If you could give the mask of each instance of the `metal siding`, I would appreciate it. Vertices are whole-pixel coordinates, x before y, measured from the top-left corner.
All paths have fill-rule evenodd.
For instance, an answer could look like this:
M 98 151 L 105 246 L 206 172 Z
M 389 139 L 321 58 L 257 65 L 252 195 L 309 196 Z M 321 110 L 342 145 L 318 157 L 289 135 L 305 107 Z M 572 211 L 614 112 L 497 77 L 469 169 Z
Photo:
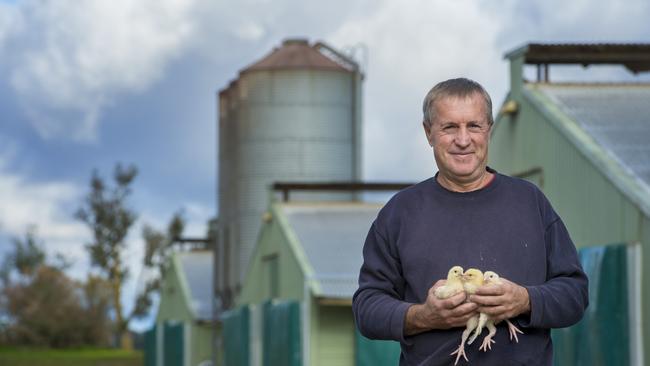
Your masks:
M 268 204 L 267 190 L 270 183 L 281 180 L 298 180 L 302 181 L 331 180 L 349 181 L 354 179 L 354 136 L 356 111 L 353 96 L 353 73 L 310 70 L 293 70 L 289 71 L 253 71 L 245 73 L 222 97 L 220 104 L 229 106 L 228 112 L 220 118 L 220 135 L 219 204 L 220 226 L 233 225 L 237 233 L 236 250 L 238 282 L 243 280 L 251 254 L 256 242 L 261 216 Z M 324 193 L 308 198 L 323 200 L 351 199 L 353 195 Z M 297 194 L 294 199 L 303 197 Z

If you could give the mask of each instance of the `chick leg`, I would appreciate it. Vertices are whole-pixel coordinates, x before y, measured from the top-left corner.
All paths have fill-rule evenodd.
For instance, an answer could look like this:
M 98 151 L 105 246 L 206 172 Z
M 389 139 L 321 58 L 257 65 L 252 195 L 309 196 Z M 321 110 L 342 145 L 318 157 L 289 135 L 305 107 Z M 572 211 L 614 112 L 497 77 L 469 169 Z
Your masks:
M 514 337 L 514 339 L 517 344 L 518 342 L 517 332 L 518 333 L 522 334 L 524 333 L 515 326 L 508 320 L 506 318 L 505 322 L 506 321 L 508 328 L 511 342 L 512 341 Z
M 492 339 L 496 332 L 496 328 L 491 320 L 486 325 L 489 331 L 488 335 L 485 336 L 483 340 L 482 344 L 479 349 L 485 352 L 489 349 L 491 350 L 491 344 L 496 342 Z
M 474 316 L 467 321 L 466 329 L 463 332 L 461 338 L 461 343 L 458 349 L 449 355 L 457 355 L 454 365 L 458 365 L 457 364 L 461 356 L 467 361 L 469 361 L 465 353 L 464 346 L 465 348 L 465 343 L 470 334 L 477 326 L 479 317 L 478 316 Z
M 480 335 L 488 320 L 488 316 L 484 313 L 480 313 L 479 316 L 478 324 L 474 332 L 467 342 L 467 345 L 471 345 L 478 336 Z

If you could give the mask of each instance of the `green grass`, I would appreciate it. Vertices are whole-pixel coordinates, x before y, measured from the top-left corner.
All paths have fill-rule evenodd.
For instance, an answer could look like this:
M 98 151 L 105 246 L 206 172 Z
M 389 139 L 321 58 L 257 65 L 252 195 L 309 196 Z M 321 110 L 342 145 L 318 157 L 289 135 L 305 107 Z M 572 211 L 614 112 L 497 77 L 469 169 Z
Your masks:
M 64 350 L 21 348 L 0 348 L 0 365 L 23 366 L 31 365 L 36 366 L 143 366 L 143 357 L 142 352 L 108 349 L 86 349 Z

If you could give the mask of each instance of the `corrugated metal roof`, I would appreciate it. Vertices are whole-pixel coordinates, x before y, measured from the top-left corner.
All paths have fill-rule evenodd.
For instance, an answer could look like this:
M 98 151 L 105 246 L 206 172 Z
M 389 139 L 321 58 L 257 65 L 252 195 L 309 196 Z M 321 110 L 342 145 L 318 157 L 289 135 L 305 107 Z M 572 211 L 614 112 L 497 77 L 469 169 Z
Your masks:
M 369 229 L 381 207 L 379 204 L 345 203 L 313 204 L 295 203 L 279 205 L 287 220 L 289 225 L 296 235 L 314 271 L 314 280 L 318 283 L 321 291 L 318 296 L 329 298 L 351 298 L 357 287 L 358 274 L 363 260 L 362 255 L 362 248 Z
M 244 73 L 253 71 L 268 70 L 291 69 L 313 69 L 339 71 L 348 72 L 353 71 L 344 67 L 330 58 L 329 58 L 315 48 L 309 45 L 308 41 L 303 39 L 289 39 L 284 41 L 281 47 L 275 49 L 269 54 L 260 60 L 242 70 L 240 73 Z
M 190 291 L 191 305 L 199 321 L 200 320 L 208 320 L 212 319 L 212 311 L 211 296 L 213 289 L 213 254 L 209 251 L 193 251 L 189 252 L 181 252 L 176 254 L 182 269 L 185 280 Z
M 545 95 L 554 103 L 598 144 L 636 180 L 644 187 L 646 192 L 650 192 L 650 85 L 646 84 L 536 84 L 534 87 Z

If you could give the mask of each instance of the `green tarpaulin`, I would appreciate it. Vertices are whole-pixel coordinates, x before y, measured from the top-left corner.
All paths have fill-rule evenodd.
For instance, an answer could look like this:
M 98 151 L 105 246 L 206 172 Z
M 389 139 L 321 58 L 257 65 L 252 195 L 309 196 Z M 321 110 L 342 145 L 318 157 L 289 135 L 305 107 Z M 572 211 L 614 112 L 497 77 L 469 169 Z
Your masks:
M 163 349 L 164 359 L 163 366 L 184 366 L 184 354 L 183 325 L 182 323 L 165 323 L 164 328 L 164 342 Z
M 589 279 L 589 306 L 585 313 L 584 318 L 577 324 L 568 328 L 552 330 L 552 335 L 554 346 L 554 366 L 584 366 L 629 365 L 629 325 L 628 302 L 627 266 L 626 246 L 622 245 L 603 246 L 584 248 L 579 251 L 580 259 L 584 269 Z
M 355 355 L 355 362 L 356 366 L 394 366 L 398 365 L 401 351 L 399 343 L 394 341 L 371 340 L 361 335 L 358 330 L 356 330 L 355 343 L 356 350 Z
M 281 302 L 269 301 L 263 305 L 264 330 L 263 347 L 263 366 L 270 366 L 282 365 L 287 366 L 298 366 L 302 365 L 301 354 L 300 312 L 299 302 L 291 301 L 292 302 L 285 301 Z
M 157 344 L 156 331 L 157 328 L 155 324 L 149 331 L 145 332 L 144 353 L 144 362 L 145 366 L 156 366 L 156 355 L 157 349 L 156 342 Z
M 250 320 L 250 312 L 248 306 L 242 307 L 227 311 L 223 315 L 224 362 L 228 366 L 249 366 L 250 358 L 249 336 Z

